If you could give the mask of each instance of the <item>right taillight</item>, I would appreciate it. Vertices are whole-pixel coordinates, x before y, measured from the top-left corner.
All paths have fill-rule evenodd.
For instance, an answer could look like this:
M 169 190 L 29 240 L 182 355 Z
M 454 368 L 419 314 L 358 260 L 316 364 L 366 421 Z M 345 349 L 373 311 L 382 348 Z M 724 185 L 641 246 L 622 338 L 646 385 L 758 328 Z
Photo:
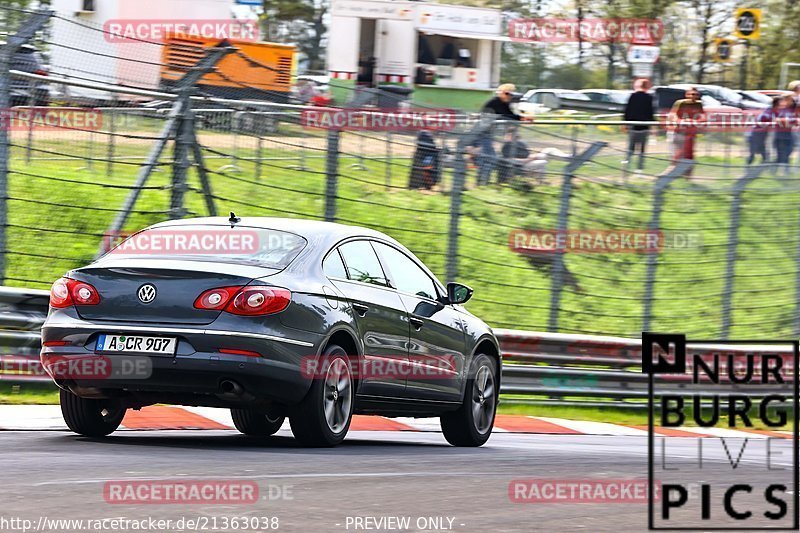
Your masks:
M 252 316 L 272 314 L 284 310 L 289 304 L 291 300 L 291 294 L 289 290 L 277 287 L 261 286 L 231 286 L 211 289 L 203 292 L 194 302 L 194 307 L 199 309 L 216 310 L 222 310 L 226 312 L 239 315 Z
M 90 284 L 69 278 L 63 277 L 53 283 L 50 293 L 50 306 L 56 308 L 65 308 L 74 305 L 96 305 L 100 303 L 100 297 L 97 289 Z
M 291 300 L 291 292 L 286 289 L 274 287 L 250 286 L 242 289 L 234 298 L 230 304 L 226 307 L 225 311 L 231 313 L 241 315 L 265 315 L 279 312 L 285 309 L 289 304 Z

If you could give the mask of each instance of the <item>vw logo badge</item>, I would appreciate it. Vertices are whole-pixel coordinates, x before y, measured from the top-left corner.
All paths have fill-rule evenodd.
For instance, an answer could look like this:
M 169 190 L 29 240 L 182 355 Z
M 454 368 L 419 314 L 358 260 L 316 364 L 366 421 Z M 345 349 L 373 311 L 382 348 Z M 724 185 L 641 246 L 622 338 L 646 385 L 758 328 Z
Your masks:
M 141 302 L 146 304 L 150 303 L 155 299 L 156 295 L 156 287 L 151 284 L 145 284 L 140 287 L 137 292 L 138 297 Z

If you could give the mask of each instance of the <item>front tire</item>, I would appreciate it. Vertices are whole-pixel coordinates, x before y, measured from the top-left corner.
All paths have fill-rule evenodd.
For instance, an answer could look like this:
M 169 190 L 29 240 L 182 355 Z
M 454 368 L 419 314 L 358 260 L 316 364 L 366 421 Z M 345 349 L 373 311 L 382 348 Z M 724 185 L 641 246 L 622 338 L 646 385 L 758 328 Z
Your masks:
M 231 414 L 234 425 L 238 431 L 246 435 L 255 436 L 270 436 L 276 433 L 281 427 L 285 419 L 284 416 L 244 409 L 231 408 Z
M 69 429 L 78 434 L 90 437 L 104 437 L 115 431 L 119 426 L 126 412 L 126 408 L 122 407 L 119 403 L 108 400 L 88 399 L 77 396 L 71 392 L 60 389 L 60 404 L 63 417 Z
M 312 377 L 313 382 L 307 395 L 301 403 L 293 407 L 290 417 L 291 430 L 297 441 L 306 446 L 321 447 L 335 446 L 343 441 L 349 429 L 354 405 L 355 385 L 346 351 L 337 345 L 330 345 L 320 359 L 319 372 Z
M 491 435 L 498 400 L 497 366 L 494 360 L 485 354 L 478 354 L 473 359 L 462 404 L 458 410 L 442 415 L 440 421 L 444 437 L 451 445 L 463 447 L 475 447 L 483 445 Z

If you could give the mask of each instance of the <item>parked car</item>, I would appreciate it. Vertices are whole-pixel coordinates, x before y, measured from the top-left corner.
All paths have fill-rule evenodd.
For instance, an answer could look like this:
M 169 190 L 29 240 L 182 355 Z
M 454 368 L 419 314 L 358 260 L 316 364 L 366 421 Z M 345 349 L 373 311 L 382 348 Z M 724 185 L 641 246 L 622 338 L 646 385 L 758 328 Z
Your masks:
M 660 86 L 653 89 L 655 108 L 660 115 L 668 112 L 676 101 L 685 98 L 686 89 L 673 86 Z M 740 112 L 742 107 L 726 105 L 710 95 L 701 91 L 701 101 L 705 109 L 714 109 L 720 112 Z
M 626 105 L 632 92 L 628 90 L 593 89 L 584 89 L 579 91 L 579 92 L 588 96 L 592 101 L 610 104 Z
M 270 218 L 240 219 L 232 216 L 169 221 L 152 226 L 133 235 L 92 264 L 72 270 L 52 285 L 50 311 L 42 329 L 42 364 L 60 388 L 61 409 L 68 427 L 79 434 L 96 437 L 108 435 L 118 427 L 127 409 L 159 403 L 230 408 L 235 426 L 241 433 L 264 436 L 276 433 L 288 415 L 293 435 L 305 445 L 332 446 L 344 440 L 353 413 L 393 416 L 439 416 L 445 439 L 456 446 L 480 446 L 491 434 L 499 392 L 501 368 L 498 343 L 489 326 L 463 308 L 473 291 L 460 283 L 442 284 L 411 251 L 387 235 L 363 228 L 316 221 Z M 69 371 L 99 358 L 111 368 L 122 358 L 142 371 L 129 373 Z
M 691 87 L 696 87 L 702 96 L 709 96 L 724 106 L 735 107 L 741 109 L 763 108 L 768 106 L 765 104 L 746 102 L 740 92 L 734 90 L 729 88 L 717 85 L 706 85 L 702 84 L 698 85 L 690 84 L 673 84 L 668 87 L 679 89 L 685 91 Z
M 757 92 L 766 96 L 770 97 L 770 98 L 778 96 L 783 96 L 788 95 L 793 93 L 791 91 L 783 90 L 758 90 Z
M 577 91 L 560 89 L 537 89 L 527 91 L 522 97 L 520 101 L 517 105 L 520 114 L 525 115 L 531 115 L 540 114 L 552 110 L 581 108 L 582 105 L 589 105 L 592 103 L 589 97 Z
M 772 106 L 772 97 L 766 95 L 758 91 L 747 90 L 749 91 L 739 91 L 739 93 L 742 97 L 742 104 L 744 109 L 763 109 Z
M 11 76 L 9 98 L 11 106 L 48 106 L 50 101 L 50 88 L 47 82 Z M 39 52 L 31 45 L 22 45 L 11 59 L 10 69 L 45 76 L 49 73 Z M 5 46 L 4 41 L 0 46 Z

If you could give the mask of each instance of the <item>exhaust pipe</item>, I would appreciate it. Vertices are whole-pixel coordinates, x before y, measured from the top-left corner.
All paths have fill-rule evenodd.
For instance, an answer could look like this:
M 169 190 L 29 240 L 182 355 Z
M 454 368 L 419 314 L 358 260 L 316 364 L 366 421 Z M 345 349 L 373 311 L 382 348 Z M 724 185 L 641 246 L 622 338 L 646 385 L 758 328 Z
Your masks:
M 243 394 L 244 390 L 239 383 L 231 380 L 225 380 L 221 382 L 220 387 L 221 392 L 226 395 L 232 395 L 239 396 Z

